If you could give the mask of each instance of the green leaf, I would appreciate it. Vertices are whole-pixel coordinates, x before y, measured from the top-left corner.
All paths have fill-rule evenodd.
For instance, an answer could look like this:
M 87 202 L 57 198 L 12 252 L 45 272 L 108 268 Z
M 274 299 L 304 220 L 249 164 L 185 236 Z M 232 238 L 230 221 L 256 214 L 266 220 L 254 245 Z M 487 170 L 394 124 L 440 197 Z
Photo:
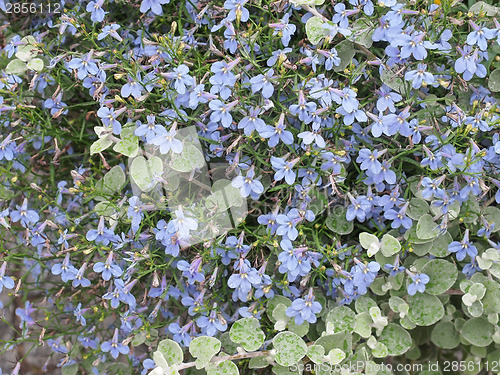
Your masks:
M 483 313 L 484 310 L 483 305 L 481 301 L 477 300 L 469 306 L 468 305 L 467 309 L 471 316 L 475 317 L 479 317 L 484 314 Z
M 420 272 L 428 275 L 430 279 L 426 286 L 425 291 L 430 294 L 435 295 L 441 294 L 445 292 L 451 288 L 455 282 L 458 276 L 458 271 L 456 266 L 452 263 L 442 259 L 433 259 L 424 265 Z
M 290 2 L 295 5 L 297 6 L 306 5 L 314 6 L 314 5 L 318 6 L 323 4 L 324 2 L 324 0 L 291 0 Z
M 367 255 L 370 257 L 377 253 L 380 250 L 381 244 L 378 238 L 374 235 L 370 234 L 366 232 L 361 232 L 359 235 L 359 239 L 361 246 L 365 249 L 367 249 Z
M 375 346 L 372 350 L 372 355 L 376 358 L 384 358 L 388 356 L 389 354 L 389 352 L 385 344 L 381 343 L 382 342 L 377 342 Z
M 120 136 L 122 140 L 113 146 L 113 150 L 117 152 L 132 158 L 137 156 L 139 151 L 138 137 L 134 135 L 135 125 L 133 126 L 128 126 L 123 128 Z
M 470 343 L 476 346 L 480 347 L 484 347 L 489 345 L 492 341 L 492 337 L 494 332 L 494 328 L 492 324 L 488 320 L 484 318 L 473 318 L 466 321 L 462 327 L 460 331 L 462 337 Z
M 457 347 L 460 343 L 460 338 L 459 334 L 456 330 L 454 324 L 450 322 L 438 322 L 434 328 L 431 335 L 431 340 L 433 344 L 440 348 L 445 349 L 453 349 Z
M 378 341 L 386 346 L 389 356 L 396 356 L 401 355 L 408 351 L 412 344 L 412 339 L 409 333 L 405 329 L 398 325 L 393 323 L 389 323 L 383 330 L 380 335 Z
M 436 223 L 433 220 L 431 215 L 426 214 L 419 218 L 416 228 L 416 234 L 419 239 L 424 240 L 430 240 L 436 238 L 439 234 L 439 230 Z
M 156 186 L 157 182 L 153 181 L 154 175 L 161 175 L 163 171 L 163 165 L 162 161 L 159 157 L 153 156 L 147 160 L 142 156 L 137 156 L 132 162 L 130 166 L 130 174 L 131 178 L 138 188 L 144 192 L 149 192 Z
M 393 90 L 401 94 L 404 94 L 405 90 L 405 84 L 403 80 L 399 77 L 397 76 L 397 72 L 391 69 L 392 68 L 387 68 L 382 71 L 381 75 L 381 79 L 383 83 L 384 83 Z
M 250 359 L 248 366 L 251 369 L 257 369 L 264 368 L 270 365 L 269 358 L 270 357 L 263 356 L 261 357 L 255 357 Z
M 44 67 L 44 63 L 42 59 L 38 58 L 35 58 L 28 61 L 27 66 L 28 69 L 34 70 L 38 72 L 40 72 L 42 71 Z
M 159 342 L 157 350 L 162 354 L 169 365 L 174 365 L 182 363 L 184 359 L 183 351 L 177 342 L 169 339 L 166 339 Z
M 333 333 L 338 333 L 342 331 L 352 332 L 354 328 L 354 323 L 356 315 L 349 307 L 345 306 L 337 306 L 329 312 L 326 318 L 326 322 L 332 322 L 334 329 Z
M 307 351 L 307 355 L 314 363 L 319 364 L 323 363 L 324 362 L 324 358 L 325 350 L 323 346 L 319 345 L 313 345 L 309 346 Z
M 399 241 L 391 235 L 390 234 L 386 234 L 382 237 L 381 246 L 381 251 L 384 256 L 388 257 L 393 255 L 397 253 L 401 250 L 401 245 Z
M 21 43 L 17 48 L 17 50 L 15 56 L 20 59 L 26 62 L 27 62 L 38 55 L 37 47 L 33 45 L 36 44 L 36 40 L 32 36 L 28 36 L 23 38 L 22 38 L 20 42 Z
M 429 205 L 425 200 L 418 198 L 412 198 L 409 202 L 409 206 L 407 212 L 407 216 L 414 220 L 417 220 L 424 215 L 429 213 L 429 209 L 430 209 Z
M 486 220 L 487 221 L 496 223 L 495 228 L 491 231 L 494 233 L 500 231 L 500 209 L 496 207 L 490 206 L 489 206 L 484 209 L 483 213 Z
M 305 321 L 300 325 L 297 325 L 294 320 L 290 320 L 288 323 L 287 327 L 289 331 L 294 333 L 301 337 L 306 336 L 309 331 L 309 326 L 310 328 L 309 322 Z
M 287 324 L 291 318 L 286 315 L 287 306 L 281 303 L 279 303 L 274 309 L 272 313 L 272 317 L 274 318 L 276 322 L 275 325 L 275 329 L 279 331 L 283 331 L 286 327 Z
M 189 347 L 189 351 L 196 359 L 195 363 L 197 369 L 204 368 L 210 361 L 220 350 L 221 346 L 221 342 L 217 339 L 213 337 L 205 336 L 200 336 L 191 341 Z
M 79 368 L 78 364 L 72 364 L 74 365 L 67 366 L 63 366 L 61 369 L 61 371 L 62 375 L 73 375 L 77 374 Z
M 470 9 L 468 10 L 474 14 L 478 15 L 481 13 L 485 13 L 486 16 L 491 17 L 495 16 L 500 15 L 500 8 L 490 5 L 483 1 L 478 1 L 469 8 Z
M 232 341 L 239 344 L 247 351 L 254 351 L 260 348 L 265 340 L 265 336 L 264 332 L 260 328 L 260 324 L 258 320 L 252 317 L 237 320 L 232 326 L 230 330 L 230 337 Z
M 27 69 L 27 64 L 23 61 L 19 59 L 15 59 L 11 61 L 10 61 L 6 68 L 5 67 L 5 72 L 8 74 L 12 74 L 19 75 L 23 74 L 28 68 Z
M 352 42 L 348 40 L 344 40 L 336 45 L 335 46 L 336 51 L 337 49 L 338 56 L 341 60 L 340 65 L 333 68 L 334 71 L 338 72 L 343 70 L 347 68 L 351 63 L 355 54 L 354 46 Z
M 211 363 L 206 367 L 207 375 L 239 375 L 239 371 L 237 365 L 233 362 L 229 360 L 225 360 L 227 361 L 223 361 L 216 363 Z
M 204 167 L 206 164 L 203 154 L 198 147 L 197 148 L 194 144 L 186 143 L 181 153 L 179 154 L 173 154 L 170 163 L 170 167 L 174 170 L 181 172 L 187 173 L 192 171 L 197 168 L 199 169 Z
M 316 16 L 313 16 L 307 20 L 305 27 L 307 37 L 311 43 L 311 44 L 316 45 L 324 38 L 329 35 L 328 29 L 322 28 L 325 23 L 322 19 Z
M 345 235 L 350 234 L 353 230 L 354 226 L 353 222 L 346 219 L 346 209 L 341 206 L 337 206 L 333 208 L 333 213 L 330 214 L 325 221 L 326 226 L 334 233 L 340 235 Z
M 477 283 L 475 283 L 469 288 L 468 293 L 469 293 L 476 296 L 478 300 L 482 299 L 484 296 L 486 292 L 486 288 L 483 284 Z
M 268 316 L 273 323 L 277 322 L 275 321 L 277 320 L 272 317 L 272 312 L 273 312 L 277 305 L 281 303 L 288 307 L 291 306 L 292 302 L 291 300 L 285 297 L 280 295 L 276 295 L 266 303 L 266 312 Z
M 99 153 L 103 151 L 113 144 L 113 142 L 106 137 L 102 138 L 101 138 L 93 143 L 90 148 L 90 155 L 95 155 L 93 154 Z
M 371 329 L 372 319 L 368 312 L 362 312 L 355 317 L 355 322 L 353 331 L 360 335 L 361 337 L 366 338 L 370 337 L 371 335 Z
M 345 359 L 346 355 L 341 349 L 335 348 L 331 350 L 330 351 L 328 355 L 328 362 L 332 365 L 337 365 Z
M 126 179 L 126 175 L 121 167 L 117 165 L 113 167 L 110 171 L 107 172 L 103 179 L 103 191 L 106 193 L 111 193 L 118 192 L 122 189 L 125 184 Z
M 484 310 L 484 314 L 489 314 L 500 313 L 500 285 L 496 282 L 492 280 L 485 280 L 480 282 L 485 286 L 486 290 L 485 294 L 481 300 Z
M 444 315 L 444 308 L 442 302 L 436 296 L 425 293 L 422 294 L 418 293 L 417 294 L 408 298 L 409 307 L 408 318 L 416 324 L 420 326 L 428 326 L 433 324 L 440 320 Z
M 451 234 L 447 231 L 432 241 L 432 243 L 431 247 L 429 251 L 430 254 L 436 257 L 445 257 L 449 255 L 448 249 L 448 245 L 453 241 Z
M 135 335 L 131 343 L 133 347 L 136 347 L 142 344 L 146 341 L 147 332 L 145 331 L 141 331 Z
M 350 41 L 357 43 L 367 48 L 371 47 L 373 43 L 372 36 L 374 32 L 374 28 L 373 25 L 368 18 L 359 18 L 350 25 L 349 29 L 351 30 L 352 34 L 346 37 Z
M 307 346 L 305 342 L 297 335 L 291 332 L 282 332 L 274 337 L 273 341 L 273 345 L 276 350 L 275 360 L 279 365 L 284 366 L 290 366 L 295 364 L 303 358 L 307 352 Z

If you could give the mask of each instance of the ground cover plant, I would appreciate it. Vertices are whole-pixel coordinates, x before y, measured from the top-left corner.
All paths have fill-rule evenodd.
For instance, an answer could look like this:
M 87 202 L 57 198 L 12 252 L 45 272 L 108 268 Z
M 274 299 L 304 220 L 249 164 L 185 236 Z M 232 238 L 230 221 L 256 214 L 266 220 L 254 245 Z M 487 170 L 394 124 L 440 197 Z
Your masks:
M 494 1 L 438 0 L 385 1 L 263 0 L 125 0 L 0 2 L 2 14 L 0 69 L 0 374 L 11 374 L 303 374 L 500 374 L 500 133 L 500 8 Z

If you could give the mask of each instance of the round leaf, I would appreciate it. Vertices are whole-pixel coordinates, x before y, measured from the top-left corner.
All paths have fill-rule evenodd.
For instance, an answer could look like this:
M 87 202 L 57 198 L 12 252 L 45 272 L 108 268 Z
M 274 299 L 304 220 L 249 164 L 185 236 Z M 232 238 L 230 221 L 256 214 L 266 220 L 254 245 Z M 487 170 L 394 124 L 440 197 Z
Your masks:
M 5 70 L 7 74 L 11 74 L 20 75 L 24 73 L 28 68 L 26 62 L 23 61 L 19 59 L 15 59 L 11 61 L 10 61 Z
M 429 276 L 430 280 L 426 285 L 425 291 L 430 294 L 435 295 L 441 294 L 445 292 L 450 289 L 455 282 L 458 276 L 458 271 L 456 267 L 453 263 L 446 261 L 442 259 L 433 259 L 424 265 L 424 266 L 421 270 L 421 272 Z
M 399 241 L 395 238 L 389 234 L 385 234 L 382 238 L 382 242 L 381 251 L 384 256 L 388 257 L 393 255 L 397 253 L 401 250 L 401 245 Z
M 313 345 L 309 346 L 307 351 L 307 355 L 314 363 L 319 364 L 323 363 L 324 362 L 324 358 L 325 350 L 323 346 L 319 345 Z
M 182 363 L 184 358 L 183 351 L 177 342 L 169 339 L 166 339 L 159 342 L 157 350 L 162 354 L 169 365 L 173 365 Z
M 177 171 L 187 173 L 192 171 L 197 168 L 203 168 L 205 165 L 205 159 L 201 151 L 195 145 L 191 144 L 184 144 L 184 148 L 180 154 L 173 154 L 170 164 L 171 168 Z
M 432 244 L 429 251 L 430 254 L 436 257 L 441 257 L 439 258 L 445 257 L 449 255 L 448 249 L 448 245 L 453 241 L 451 234 L 449 232 L 445 232 L 445 233 L 439 236 L 432 241 Z
M 35 58 L 28 61 L 27 66 L 28 69 L 34 70 L 38 72 L 40 72 L 42 71 L 44 67 L 44 63 L 42 59 L 38 58 Z
M 206 369 L 207 373 L 207 375 L 239 375 L 239 371 L 237 366 L 234 362 L 227 360 L 226 361 L 222 361 L 217 363 L 211 364 L 208 365 Z
M 274 347 L 276 351 L 275 361 L 282 366 L 290 366 L 295 364 L 303 358 L 307 352 L 307 346 L 305 342 L 297 335 L 291 332 L 282 332 L 274 337 L 273 342 Z
M 460 338 L 459 334 L 456 330 L 454 324 L 450 322 L 439 322 L 434 328 L 431 335 L 431 342 L 440 348 L 445 349 L 452 349 L 458 346 L 460 342 Z
M 419 239 L 424 240 L 429 240 L 433 239 L 439 235 L 439 229 L 437 228 L 437 224 L 433 221 L 432 216 L 428 214 L 426 214 L 419 218 L 416 228 L 416 234 Z
M 196 358 L 195 364 L 197 369 L 204 368 L 210 361 L 220 350 L 221 346 L 221 342 L 217 339 L 213 337 L 205 336 L 200 336 L 191 341 L 189 347 L 189 351 L 192 356 Z
M 340 363 L 346 356 L 346 354 L 341 350 L 337 348 L 331 349 L 328 355 L 328 360 L 331 365 L 336 365 Z
M 265 338 L 264 332 L 260 328 L 260 324 L 258 320 L 252 317 L 240 319 L 233 324 L 230 330 L 230 337 L 232 341 L 239 344 L 247 351 L 254 351 L 260 348 L 264 342 Z
M 316 45 L 324 38 L 328 35 L 328 32 L 323 26 L 325 22 L 321 18 L 314 16 L 307 20 L 305 28 L 306 28 L 306 34 L 311 44 Z
M 494 332 L 494 328 L 492 324 L 488 320 L 484 318 L 473 318 L 465 322 L 465 323 L 462 327 L 460 332 L 463 338 L 472 344 L 479 347 L 484 347 L 489 345 L 492 341 L 492 337 Z
M 397 324 L 389 323 L 383 330 L 381 333 L 378 341 L 386 346 L 389 356 L 396 356 L 401 355 L 409 350 L 412 344 L 412 340 L 410 334 L 403 328 Z
M 340 206 L 336 206 L 333 211 L 327 218 L 325 222 L 326 226 L 334 233 L 340 235 L 346 235 L 351 233 L 354 229 L 354 225 L 352 221 L 347 221 L 346 216 L 346 209 Z
M 440 300 L 436 296 L 425 293 L 423 294 L 417 293 L 416 295 L 410 296 L 408 300 L 409 306 L 408 317 L 416 324 L 420 326 L 428 326 L 433 324 L 440 320 L 444 315 L 444 310 L 443 305 Z
M 133 181 L 141 191 L 145 192 L 149 192 L 155 187 L 157 183 L 153 179 L 155 175 L 161 175 L 163 170 L 163 165 L 162 160 L 158 157 L 154 156 L 147 160 L 142 156 L 137 156 L 132 162 L 130 166 L 130 174 Z
M 352 331 L 354 328 L 354 323 L 356 315 L 349 307 L 345 306 L 337 306 L 329 312 L 326 318 L 326 322 L 330 322 L 333 324 L 334 330 L 333 332 L 336 333 L 343 331 L 353 332 Z

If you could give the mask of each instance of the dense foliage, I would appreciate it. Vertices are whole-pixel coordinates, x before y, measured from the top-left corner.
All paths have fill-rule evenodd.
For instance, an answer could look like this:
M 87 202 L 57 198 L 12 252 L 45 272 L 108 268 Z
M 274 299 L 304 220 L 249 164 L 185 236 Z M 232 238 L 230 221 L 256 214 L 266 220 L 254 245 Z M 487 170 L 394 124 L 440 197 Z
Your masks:
M 0 0 L 3 16 L 0 91 L 0 329 L 0 373 L 25 374 L 32 370 L 65 374 L 349 374 L 500 374 L 500 131 L 500 32 L 500 8 L 483 1 L 439 0 L 384 1 L 264 0 L 108 0 L 10 3 Z M 51 348 L 51 354 L 41 362 L 33 353 L 42 345 Z M 18 353 L 15 362 L 1 360 L 12 348 Z

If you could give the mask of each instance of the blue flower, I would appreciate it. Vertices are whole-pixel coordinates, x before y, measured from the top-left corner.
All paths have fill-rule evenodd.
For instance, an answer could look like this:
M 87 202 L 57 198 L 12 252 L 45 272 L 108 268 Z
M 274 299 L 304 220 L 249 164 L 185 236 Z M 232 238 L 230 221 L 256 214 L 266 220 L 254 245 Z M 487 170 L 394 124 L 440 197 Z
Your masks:
M 261 277 L 258 272 L 258 271 L 251 267 L 249 261 L 245 259 L 241 259 L 235 263 L 235 270 L 240 272 L 237 274 L 233 274 L 229 277 L 228 282 L 228 286 L 232 289 L 236 289 L 233 293 L 232 297 L 235 302 L 239 299 L 243 302 L 247 302 L 247 296 L 251 289 L 253 285 L 257 286 L 262 282 Z
M 264 188 L 262 184 L 259 180 L 255 179 L 255 175 L 254 166 L 252 166 L 247 173 L 246 178 L 241 175 L 236 177 L 232 181 L 232 186 L 236 188 L 240 189 L 240 193 L 242 197 L 247 198 L 252 192 L 256 195 L 260 195 L 264 192 Z
M 210 121 L 216 122 L 220 121 L 223 127 L 227 128 L 231 126 L 233 120 L 230 112 L 235 105 L 236 105 L 238 101 L 234 101 L 228 104 L 224 104 L 224 103 L 217 99 L 218 100 L 212 100 L 209 104 L 210 109 L 212 109 L 212 112 L 210 116 Z
M 276 172 L 274 178 L 277 182 L 285 178 L 285 180 L 290 186 L 294 183 L 296 179 L 296 173 L 292 169 L 296 163 L 301 159 L 297 158 L 287 163 L 284 159 L 272 156 L 271 159 L 271 163 L 273 168 Z
M 75 276 L 72 283 L 72 286 L 76 288 L 80 286 L 85 287 L 87 287 L 91 285 L 91 281 L 84 277 L 84 274 L 86 269 L 87 263 L 84 263 L 78 271 Z
M 496 30 L 487 28 L 483 26 L 479 26 L 475 24 L 472 20 L 469 20 L 469 24 L 473 27 L 473 31 L 467 35 L 467 44 L 472 45 L 478 45 L 481 50 L 486 51 L 488 46 L 487 45 L 487 41 L 496 37 Z
M 299 212 L 296 208 L 292 208 L 287 214 L 281 214 L 277 215 L 276 220 L 278 227 L 275 233 L 288 239 L 291 241 L 295 240 L 298 236 L 298 231 L 296 228 L 297 224 L 302 221 L 302 217 L 301 217 Z
M 174 125 L 169 132 L 160 128 L 158 130 L 159 134 L 155 137 L 151 139 L 149 143 L 154 145 L 159 146 L 159 150 L 161 154 L 166 154 L 171 151 L 175 154 L 180 154 L 183 150 L 183 145 L 180 140 L 175 138 L 177 132 Z
M 249 136 L 256 129 L 259 133 L 266 129 L 266 125 L 264 121 L 258 117 L 262 111 L 260 108 L 251 108 L 247 117 L 246 115 L 238 124 L 238 129 L 244 129 L 245 135 Z
M 454 68 L 457 73 L 463 73 L 463 80 L 469 81 L 475 75 L 481 78 L 486 77 L 487 72 L 485 66 L 479 62 L 483 61 L 479 55 L 477 50 L 472 51 L 472 48 L 469 46 L 464 46 L 463 49 L 456 47 L 461 56 L 455 62 Z
M 278 144 L 280 140 L 285 144 L 292 145 L 294 140 L 293 135 L 289 130 L 285 130 L 286 126 L 284 122 L 285 117 L 284 113 L 282 113 L 275 127 L 267 125 L 259 130 L 259 135 L 264 138 L 268 138 L 268 144 L 270 147 L 274 147 Z
M 359 151 L 358 156 L 355 161 L 362 164 L 360 166 L 362 170 L 370 170 L 372 173 L 377 174 L 381 171 L 381 163 L 376 159 L 384 153 L 376 150 L 372 151 L 368 149 L 364 148 Z
M 252 92 L 255 93 L 262 90 L 262 96 L 267 99 L 271 97 L 274 91 L 274 87 L 271 81 L 275 78 L 273 75 L 274 71 L 272 68 L 267 70 L 266 74 L 260 74 L 250 79 L 250 82 L 252 86 Z
M 105 25 L 102 30 L 100 34 L 99 32 L 97 39 L 102 40 L 108 36 L 109 35 L 110 35 L 114 38 L 120 42 L 122 42 L 122 38 L 117 32 L 117 31 L 121 26 L 115 23 L 111 23 L 113 24 Z
M 244 6 L 248 0 L 226 0 L 224 3 L 224 8 L 231 11 L 227 16 L 227 20 L 232 21 L 236 20 L 237 22 L 241 21 L 242 22 L 247 22 L 249 18 L 249 12 Z
M 177 263 L 177 269 L 182 270 L 182 275 L 188 279 L 188 284 L 193 285 L 197 281 L 201 283 L 205 280 L 205 277 L 201 271 L 202 269 L 202 258 L 195 258 L 190 265 L 187 261 L 182 260 Z
M 473 259 L 477 256 L 478 252 L 476 247 L 469 240 L 469 230 L 467 229 L 464 235 L 464 237 L 461 242 L 455 241 L 451 242 L 448 246 L 448 251 L 456 254 L 457 260 L 460 261 L 464 260 L 467 255 Z
M 140 8 L 141 13 L 145 13 L 149 10 L 151 10 L 153 14 L 157 15 L 161 15 L 163 14 L 162 10 L 162 6 L 163 4 L 167 4 L 171 1 L 169 0 L 142 0 Z
M 92 229 L 87 232 L 86 237 L 87 241 L 95 241 L 96 243 L 100 243 L 106 246 L 111 242 L 118 242 L 119 238 L 112 229 L 109 229 L 104 226 L 104 217 L 101 216 L 97 229 Z
M 78 272 L 76 268 L 70 263 L 69 254 L 68 252 L 63 262 L 54 264 L 51 269 L 52 274 L 57 275 L 61 275 L 63 282 L 66 282 L 70 280 L 74 280 Z
M 419 89 L 423 84 L 430 85 L 435 82 L 434 76 L 430 73 L 426 71 L 428 65 L 424 64 L 418 64 L 418 69 L 406 72 L 404 78 L 408 81 L 412 81 L 412 87 L 415 89 Z
M 193 77 L 189 76 L 189 69 L 186 65 L 182 64 L 175 68 L 174 68 L 172 72 L 166 73 L 162 73 L 162 77 L 163 76 L 171 80 L 174 87 L 176 91 L 180 94 L 185 94 L 187 90 L 187 86 L 193 86 L 195 82 Z
M 355 198 L 348 192 L 348 196 L 352 204 L 348 208 L 346 214 L 346 219 L 349 221 L 353 221 L 356 217 L 361 223 L 365 220 L 367 215 L 372 208 L 372 204 L 367 200 L 365 196 L 359 196 Z
M 169 223 L 169 229 L 177 232 L 180 238 L 184 239 L 188 239 L 190 236 L 190 232 L 198 229 L 198 224 L 196 220 L 191 217 L 186 216 L 182 208 L 180 208 L 174 211 L 173 219 Z
M 4 262 L 1 267 L 0 270 L 0 293 L 1 293 L 4 286 L 7 289 L 13 289 L 15 285 L 15 284 L 12 278 L 8 276 L 5 276 L 5 272 L 7 264 L 7 262 Z
M 220 316 L 215 310 L 212 310 L 208 317 L 202 316 L 196 320 L 196 324 L 202 329 L 202 334 L 210 336 L 215 336 L 219 332 L 223 332 L 227 330 L 227 321 Z
M 114 262 L 113 257 L 113 252 L 110 252 L 107 258 L 105 263 L 101 262 L 97 262 L 93 267 L 94 272 L 101 273 L 103 280 L 108 281 L 112 277 L 119 278 L 123 274 L 123 270 Z
M 120 134 L 121 132 L 122 127 L 120 123 L 117 119 L 117 118 L 124 110 L 121 109 L 115 113 L 114 108 L 102 107 L 97 111 L 97 114 L 101 119 L 104 125 L 108 127 L 111 126 L 114 134 Z
M 284 46 L 287 47 L 290 41 L 291 37 L 296 31 L 296 26 L 289 23 L 289 19 L 290 15 L 288 12 L 280 21 L 279 23 L 269 23 L 269 27 L 274 28 L 273 35 L 281 35 L 281 40 Z
M 316 315 L 320 313 L 322 309 L 321 304 L 315 300 L 313 293 L 313 289 L 310 288 L 308 295 L 303 298 L 298 298 L 293 301 L 291 306 L 286 309 L 286 315 L 290 317 L 295 318 L 294 320 L 296 325 L 302 325 L 306 321 L 312 324 L 317 321 Z
M 86 11 L 91 13 L 91 19 L 94 23 L 97 22 L 102 22 L 105 16 L 108 12 L 105 12 L 102 8 L 102 6 L 104 2 L 104 0 L 95 0 L 89 2 L 86 7 Z
M 422 293 L 426 290 L 426 285 L 430 280 L 429 276 L 423 273 L 419 274 L 416 274 L 412 276 L 411 277 L 413 282 L 408 286 L 408 294 L 414 296 L 417 292 Z
M 78 78 L 82 80 L 89 75 L 95 75 L 99 72 L 99 67 L 97 66 L 96 61 L 92 59 L 92 52 L 89 52 L 84 58 L 78 58 L 74 57 L 67 65 L 70 69 L 76 69 Z
M 115 359 L 121 354 L 127 355 L 130 351 L 129 347 L 125 345 L 124 345 L 120 342 L 118 342 L 118 328 L 115 328 L 114 334 L 112 340 L 110 341 L 106 341 L 101 344 L 101 350 L 104 352 L 110 352 L 111 356 Z

